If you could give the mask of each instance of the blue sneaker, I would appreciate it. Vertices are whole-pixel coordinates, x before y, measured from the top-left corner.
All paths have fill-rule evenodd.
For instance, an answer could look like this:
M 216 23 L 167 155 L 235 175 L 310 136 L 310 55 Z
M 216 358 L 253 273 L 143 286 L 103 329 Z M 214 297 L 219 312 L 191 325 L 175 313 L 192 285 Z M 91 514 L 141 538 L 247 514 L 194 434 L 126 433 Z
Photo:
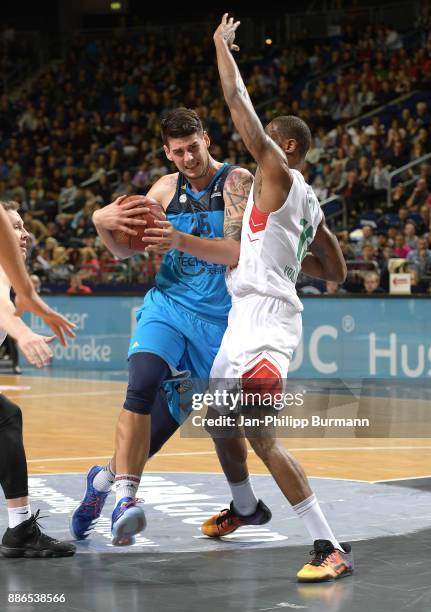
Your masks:
M 117 504 L 112 514 L 112 544 L 115 546 L 126 546 L 134 544 L 135 540 L 134 536 L 146 528 L 146 520 L 144 510 L 136 505 L 140 501 L 130 497 L 124 497 Z
M 70 521 L 70 531 L 73 537 L 78 540 L 82 540 L 86 539 L 93 528 L 97 520 L 100 516 L 104 505 L 110 492 L 101 492 L 95 489 L 93 485 L 94 478 L 104 467 L 95 465 L 89 471 L 87 477 L 87 485 L 84 497 L 72 514 Z

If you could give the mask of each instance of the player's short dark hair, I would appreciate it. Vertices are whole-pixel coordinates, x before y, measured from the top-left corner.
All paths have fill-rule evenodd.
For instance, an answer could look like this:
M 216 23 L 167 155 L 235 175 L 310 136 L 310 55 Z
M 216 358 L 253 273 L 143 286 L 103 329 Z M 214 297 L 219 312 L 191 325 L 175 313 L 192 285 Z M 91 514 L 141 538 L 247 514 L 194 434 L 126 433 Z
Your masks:
M 300 118 L 293 115 L 287 116 L 278 116 L 269 123 L 266 130 L 273 140 L 281 146 L 286 139 L 295 139 L 298 144 L 298 153 L 304 158 L 311 145 L 312 139 L 310 130 L 307 124 Z
M 167 145 L 169 138 L 182 138 L 197 133 L 202 134 L 204 130 L 202 123 L 198 115 L 194 110 L 183 107 L 179 107 L 168 112 L 161 120 L 161 133 L 164 144 Z

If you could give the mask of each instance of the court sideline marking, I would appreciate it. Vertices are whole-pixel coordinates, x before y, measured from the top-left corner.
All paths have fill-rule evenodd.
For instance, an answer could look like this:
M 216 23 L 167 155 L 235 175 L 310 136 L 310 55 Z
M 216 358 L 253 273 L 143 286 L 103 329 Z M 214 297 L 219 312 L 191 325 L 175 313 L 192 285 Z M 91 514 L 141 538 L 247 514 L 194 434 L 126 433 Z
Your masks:
M 375 450 L 379 451 L 394 450 L 410 450 L 419 449 L 417 450 L 431 449 L 431 445 L 422 445 L 420 446 L 393 446 L 381 447 L 377 446 L 369 447 L 321 447 L 299 448 L 292 447 L 290 450 L 293 452 L 318 452 L 327 451 L 331 452 L 348 450 L 353 451 L 357 450 L 362 451 Z M 105 459 L 110 459 L 113 455 L 104 456 L 103 455 L 90 457 L 86 456 L 80 457 L 62 457 L 52 458 L 30 459 L 26 463 L 44 462 L 71 461 Z M 165 453 L 159 453 L 157 457 L 193 456 L 200 455 L 210 455 L 215 454 L 215 450 L 209 451 L 192 451 Z M 250 449 L 249 453 L 254 453 L 254 451 Z

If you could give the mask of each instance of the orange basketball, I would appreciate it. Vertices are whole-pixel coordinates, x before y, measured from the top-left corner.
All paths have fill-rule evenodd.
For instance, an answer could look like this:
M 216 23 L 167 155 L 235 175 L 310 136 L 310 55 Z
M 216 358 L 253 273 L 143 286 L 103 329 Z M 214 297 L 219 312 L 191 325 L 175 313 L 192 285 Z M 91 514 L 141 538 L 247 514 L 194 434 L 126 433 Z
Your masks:
M 143 219 L 148 223 L 144 226 L 130 226 L 137 232 L 137 236 L 130 235 L 121 230 L 116 230 L 112 231 L 112 235 L 115 241 L 115 242 L 132 250 L 139 251 L 144 251 L 148 243 L 142 242 L 142 239 L 145 235 L 145 229 L 150 228 L 158 227 L 155 223 L 156 220 L 162 220 L 166 219 L 163 208 L 155 199 L 145 197 L 141 206 L 144 208 L 149 208 L 151 212 L 143 213 L 140 215 L 134 216 L 135 219 Z M 125 198 L 120 202 L 120 206 L 125 204 L 132 199 L 135 199 L 140 196 L 133 195 Z

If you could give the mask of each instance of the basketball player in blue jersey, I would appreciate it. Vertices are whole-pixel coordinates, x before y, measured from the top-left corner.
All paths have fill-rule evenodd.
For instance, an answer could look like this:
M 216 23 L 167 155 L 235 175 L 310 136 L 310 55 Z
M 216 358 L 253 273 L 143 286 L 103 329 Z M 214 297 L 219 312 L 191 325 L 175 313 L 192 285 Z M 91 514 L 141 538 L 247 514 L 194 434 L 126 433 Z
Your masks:
M 212 365 L 227 325 L 227 317 L 231 304 L 224 279 L 226 266 L 236 265 L 239 257 L 242 216 L 253 180 L 249 171 L 215 161 L 209 153 L 210 140 L 194 110 L 179 108 L 168 113 L 161 123 L 165 154 L 175 165 L 178 172 L 161 177 L 146 196 L 156 199 L 164 208 L 168 224 L 161 222 L 160 229 L 148 230 L 147 250 L 166 251 L 154 288 L 146 295 L 142 308 L 137 312 L 137 328 L 130 342 L 128 363 L 129 377 L 126 399 L 117 424 L 114 457 L 107 467 L 93 466 L 88 473 L 86 494 L 71 518 L 71 533 L 78 539 L 85 539 L 98 518 L 111 488 L 116 482 L 116 503 L 112 516 L 112 544 L 129 545 L 134 542 L 134 535 L 145 527 L 145 513 L 135 498 L 145 463 L 176 430 L 187 414 L 179 408 L 178 381 L 189 375 L 206 387 Z M 117 228 L 134 235 L 133 228 L 146 222 L 135 218 L 146 198 L 139 196 L 120 207 L 120 199 L 95 213 L 93 219 L 102 242 L 117 256 L 123 258 L 136 253 L 114 242 L 111 232 Z

